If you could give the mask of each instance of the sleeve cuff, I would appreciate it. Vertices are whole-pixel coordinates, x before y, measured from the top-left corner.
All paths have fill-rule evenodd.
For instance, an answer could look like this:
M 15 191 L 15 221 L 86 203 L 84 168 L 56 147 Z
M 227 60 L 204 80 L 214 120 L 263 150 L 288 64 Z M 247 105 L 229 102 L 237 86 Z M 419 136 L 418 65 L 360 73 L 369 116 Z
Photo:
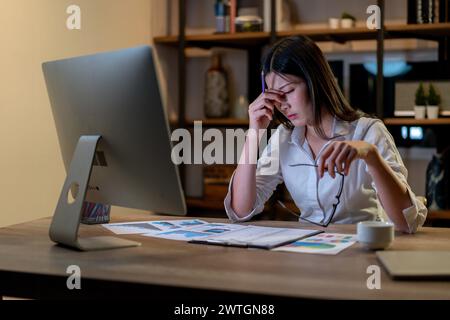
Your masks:
M 426 219 L 427 213 L 427 209 L 423 203 L 419 200 L 416 197 L 412 192 L 408 186 L 407 191 L 412 204 L 413 205 L 403 210 L 402 212 L 408 225 L 409 233 L 416 233 L 418 228 L 422 226 Z
M 244 217 L 239 217 L 234 211 L 231 206 L 231 190 L 235 172 L 233 172 L 233 174 L 230 180 L 228 191 L 228 192 L 224 200 L 224 205 L 227 215 L 232 222 L 242 222 L 250 220 L 252 217 L 262 211 L 263 208 L 259 208 L 262 206 L 257 205 L 258 200 L 256 196 L 255 203 L 251 212 Z

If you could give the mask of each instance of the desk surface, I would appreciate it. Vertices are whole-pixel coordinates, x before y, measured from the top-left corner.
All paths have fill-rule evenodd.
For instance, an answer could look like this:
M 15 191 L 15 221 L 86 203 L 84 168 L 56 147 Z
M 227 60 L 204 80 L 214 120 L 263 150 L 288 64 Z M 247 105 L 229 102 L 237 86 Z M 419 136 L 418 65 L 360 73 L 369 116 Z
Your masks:
M 357 244 L 335 256 L 265 251 L 261 250 L 190 244 L 182 242 L 131 235 L 121 237 L 142 242 L 142 247 L 96 252 L 77 252 L 56 246 L 49 240 L 48 233 L 50 218 L 0 229 L 0 295 L 8 296 L 45 298 L 70 297 L 80 293 L 80 297 L 114 295 L 148 297 L 154 295 L 176 297 L 191 296 L 207 297 L 216 294 L 239 296 L 263 295 L 269 297 L 290 298 L 423 299 L 450 299 L 450 282 L 428 281 L 392 281 L 376 258 L 373 252 L 364 250 Z M 397 234 L 391 249 L 402 250 L 450 250 L 450 229 L 423 228 L 415 235 Z M 69 265 L 77 265 L 81 268 L 82 290 L 68 291 L 66 285 L 67 275 L 66 270 Z M 379 265 L 381 269 L 381 290 L 369 290 L 366 285 L 369 275 L 366 271 L 369 265 Z M 113 222 L 170 219 L 177 219 L 169 216 L 133 214 L 113 218 Z M 80 226 L 80 236 L 112 235 L 109 231 L 99 226 Z M 254 225 L 285 227 L 312 227 L 294 222 L 268 221 L 252 221 Z M 327 227 L 327 231 L 342 233 L 355 233 L 355 225 L 335 225 Z M 227 221 L 224 219 L 206 219 L 208 221 Z

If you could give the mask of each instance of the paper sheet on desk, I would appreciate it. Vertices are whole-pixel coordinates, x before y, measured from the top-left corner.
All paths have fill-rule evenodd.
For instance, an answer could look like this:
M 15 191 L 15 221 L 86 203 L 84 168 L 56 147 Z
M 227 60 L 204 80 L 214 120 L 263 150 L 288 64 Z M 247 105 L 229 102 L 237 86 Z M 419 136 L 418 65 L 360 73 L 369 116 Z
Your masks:
M 208 224 L 207 222 L 202 220 L 196 219 L 190 219 L 186 220 L 175 220 L 153 221 L 140 221 L 136 222 L 116 223 L 108 224 L 102 226 L 107 229 L 117 234 L 137 234 L 156 233 L 164 231 L 172 230 L 176 230 L 181 228 L 192 227 L 201 225 Z
M 287 245 L 273 249 L 275 251 L 282 251 L 304 253 L 324 254 L 329 255 L 335 255 L 339 253 L 345 249 L 353 245 L 356 241 L 356 235 L 352 234 L 343 234 L 327 233 L 323 233 L 303 240 L 296 241 Z
M 163 238 L 172 240 L 189 241 L 195 239 L 210 237 L 210 236 L 229 233 L 229 232 L 246 228 L 246 226 L 236 224 L 218 223 L 206 223 L 204 224 L 181 228 L 173 230 L 169 230 L 161 232 L 143 234 L 143 236 Z

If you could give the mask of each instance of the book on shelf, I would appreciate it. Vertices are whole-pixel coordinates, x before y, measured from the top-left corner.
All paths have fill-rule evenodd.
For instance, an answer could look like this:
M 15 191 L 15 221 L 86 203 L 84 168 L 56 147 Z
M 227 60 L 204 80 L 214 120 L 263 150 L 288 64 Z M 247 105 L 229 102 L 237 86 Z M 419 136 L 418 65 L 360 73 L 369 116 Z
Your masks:
M 291 11 L 290 3 L 285 0 L 275 0 L 276 15 L 275 19 L 276 23 L 276 31 L 286 31 L 292 28 L 290 19 L 291 15 L 290 11 Z M 264 32 L 271 32 L 271 12 L 272 14 L 271 0 L 264 0 L 263 5 L 263 14 Z
M 230 0 L 229 4 L 230 6 L 230 31 L 231 33 L 235 33 L 236 31 L 235 23 L 237 12 L 237 0 Z
M 263 5 L 263 16 L 264 32 L 270 32 L 271 30 L 271 0 L 264 0 Z

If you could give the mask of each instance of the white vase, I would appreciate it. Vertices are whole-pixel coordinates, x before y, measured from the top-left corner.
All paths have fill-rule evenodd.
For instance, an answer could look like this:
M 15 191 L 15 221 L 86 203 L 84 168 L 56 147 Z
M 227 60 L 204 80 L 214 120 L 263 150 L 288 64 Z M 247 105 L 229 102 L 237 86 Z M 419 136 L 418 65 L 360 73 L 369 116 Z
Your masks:
M 232 116 L 237 119 L 248 119 L 248 102 L 247 98 L 243 95 L 240 95 L 236 101 L 236 102 L 234 106 Z
M 431 105 L 427 106 L 427 117 L 430 119 L 437 119 L 439 116 L 439 106 L 434 105 Z
M 424 119 L 426 115 L 426 106 L 414 106 L 415 118 L 416 119 Z
M 338 29 L 340 25 L 340 19 L 336 18 L 329 18 L 329 27 L 332 29 Z

